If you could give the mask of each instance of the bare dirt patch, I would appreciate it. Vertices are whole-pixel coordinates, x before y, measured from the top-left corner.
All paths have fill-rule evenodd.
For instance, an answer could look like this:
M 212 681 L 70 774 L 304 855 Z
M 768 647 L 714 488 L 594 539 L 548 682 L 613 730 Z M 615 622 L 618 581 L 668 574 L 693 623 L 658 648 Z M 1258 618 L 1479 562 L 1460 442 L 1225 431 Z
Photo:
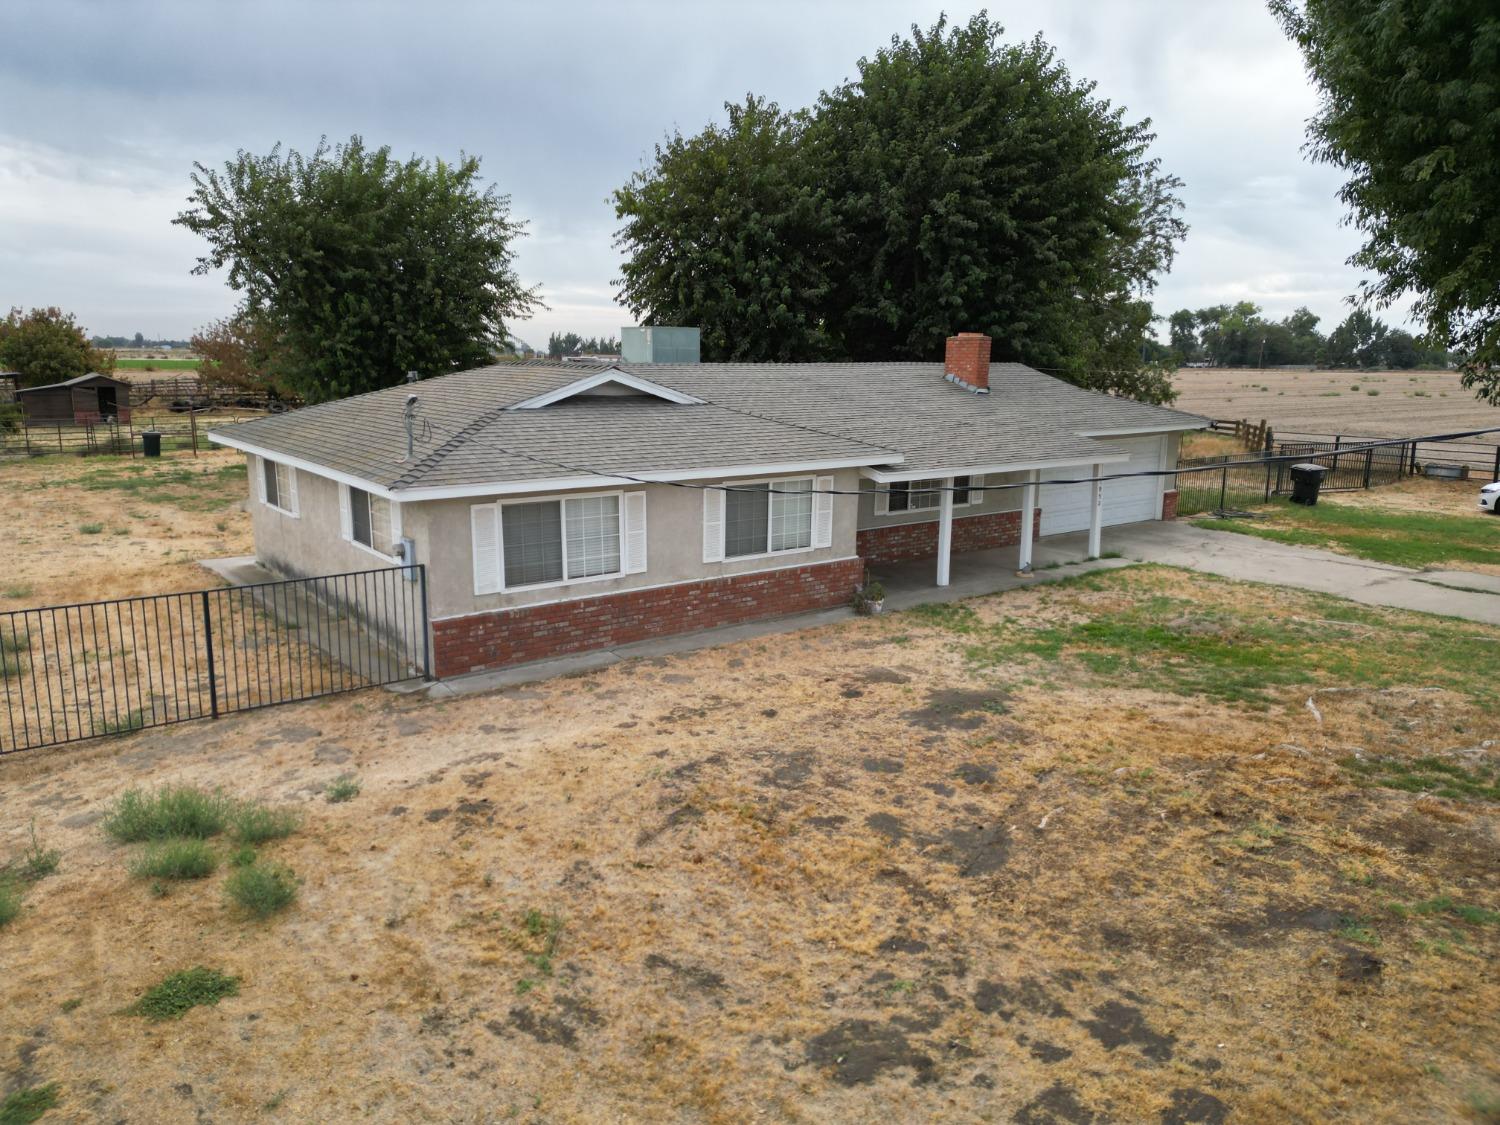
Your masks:
M 216 450 L 194 456 L 177 454 L 150 461 L 125 457 L 55 457 L 6 461 L 0 469 L 5 483 L 7 514 L 15 548 L 0 579 L 0 610 L 211 587 L 221 583 L 197 563 L 202 558 L 251 553 L 250 519 L 244 508 L 247 491 L 243 454 Z
M 59 1082 L 61 1119 L 239 1120 L 276 1112 L 294 1120 L 947 1120 L 1218 1122 L 1277 1120 L 1447 1121 L 1495 1089 L 1498 925 L 1483 920 L 1500 905 L 1496 801 L 1377 784 L 1346 762 L 1438 762 L 1473 773 L 1496 758 L 1497 714 L 1479 684 L 1440 666 L 1390 685 L 1371 684 L 1360 653 L 1418 651 L 1432 619 L 1144 568 L 972 603 L 972 618 L 897 613 L 435 705 L 376 691 L 0 761 L 0 862 L 25 849 L 30 822 L 62 859 L 0 935 L 0 1083 Z M 225 908 L 218 875 L 158 896 L 126 872 L 132 851 L 108 842 L 96 819 L 125 787 L 185 782 L 301 809 L 301 831 L 261 850 L 302 878 L 298 903 L 270 922 L 248 923 Z M 240 977 L 239 993 L 162 1028 L 117 1014 L 166 974 L 198 964 Z M 1273 651 L 1308 669 L 1309 680 L 1270 677 L 1252 698 L 1238 699 L 1244 654 Z M 361 780 L 354 800 L 329 805 L 322 790 L 345 772 Z M 1203 688 L 1176 644 L 1222 671 Z M 1122 630 L 1142 639 L 1134 663 L 1116 662 Z M 1441 624 L 1470 647 L 1497 631 Z M 1211 622 L 1217 631 L 1193 634 L 1158 622 Z
M 1457 432 L 1500 426 L 1500 408 L 1482 403 L 1460 385 L 1460 375 L 1453 371 L 1272 371 L 1222 369 L 1179 369 L 1173 381 L 1179 395 L 1175 407 L 1219 419 L 1268 420 L 1275 429 L 1298 432 L 1384 436 Z M 1474 440 L 1497 444 L 1500 434 Z

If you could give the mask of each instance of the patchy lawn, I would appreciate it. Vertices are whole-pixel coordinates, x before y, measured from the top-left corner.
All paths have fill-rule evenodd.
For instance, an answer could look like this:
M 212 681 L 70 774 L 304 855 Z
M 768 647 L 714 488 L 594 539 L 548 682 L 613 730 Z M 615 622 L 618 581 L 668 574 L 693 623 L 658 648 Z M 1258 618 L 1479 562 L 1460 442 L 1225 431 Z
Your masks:
M 984 599 L 766 638 L 438 704 L 373 692 L 0 760 L 0 859 L 55 848 L 56 872 L 22 886 L 21 912 L 0 931 L 0 1073 L 8 1090 L 45 1090 L 71 1119 L 669 1120 L 1418 1121 L 1480 1120 L 1499 1094 L 1500 858 L 1495 629 L 1143 566 Z M 102 818 L 125 789 L 183 783 L 297 812 L 284 834 L 209 835 L 218 870 L 190 881 L 131 876 L 147 844 L 111 843 Z M 225 884 L 247 869 L 282 872 L 296 899 L 262 921 L 225 898 Z M 163 993 L 174 1002 L 169 1024 L 130 1014 Z M 355 781 L 347 801 L 328 796 L 339 778 Z
M 198 455 L 174 454 L 156 460 L 111 456 L 54 456 L 4 462 L 0 469 L 6 487 L 6 512 L 14 549 L 0 578 L 0 611 L 207 587 L 220 583 L 197 563 L 201 558 L 251 553 L 250 519 L 243 506 L 248 492 L 243 454 L 215 450 Z
M 1254 519 L 1205 519 L 1195 521 L 1195 526 L 1250 535 L 1289 544 L 1322 548 L 1390 564 L 1413 568 L 1469 569 L 1500 574 L 1500 519 L 1477 509 L 1477 484 L 1466 491 L 1472 510 L 1459 514 L 1385 503 L 1378 490 L 1345 495 L 1331 502 L 1326 498 L 1311 509 L 1282 499 L 1258 509 Z

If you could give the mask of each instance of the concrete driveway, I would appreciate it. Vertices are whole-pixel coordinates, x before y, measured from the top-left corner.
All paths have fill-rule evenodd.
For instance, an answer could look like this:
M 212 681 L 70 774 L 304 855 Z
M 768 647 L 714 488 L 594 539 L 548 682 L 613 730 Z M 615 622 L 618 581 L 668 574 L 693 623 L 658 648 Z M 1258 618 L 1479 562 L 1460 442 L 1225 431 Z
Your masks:
M 1500 577 L 1465 571 L 1413 570 L 1306 547 L 1282 544 L 1246 535 L 1203 529 L 1181 522 L 1128 525 L 1104 529 L 1103 549 L 1118 552 L 1128 559 L 1172 565 L 1236 579 L 1281 585 L 1331 594 L 1367 604 L 1440 614 L 1500 626 Z

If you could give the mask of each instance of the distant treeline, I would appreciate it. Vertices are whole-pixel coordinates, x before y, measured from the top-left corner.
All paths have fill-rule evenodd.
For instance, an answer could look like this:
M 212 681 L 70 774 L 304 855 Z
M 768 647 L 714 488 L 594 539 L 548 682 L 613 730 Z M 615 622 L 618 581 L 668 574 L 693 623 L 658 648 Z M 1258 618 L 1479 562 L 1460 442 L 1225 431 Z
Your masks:
M 159 339 L 147 338 L 138 331 L 133 337 L 117 336 L 92 336 L 89 341 L 94 347 L 123 348 L 162 348 L 185 349 L 189 347 L 189 340 Z
M 553 333 L 549 336 L 547 355 L 553 358 L 579 354 L 605 354 L 616 355 L 620 354 L 620 341 L 613 337 L 587 338 L 569 332 L 564 334 Z
M 1180 309 L 1168 318 L 1169 340 L 1158 357 L 1182 364 L 1207 363 L 1214 366 L 1263 367 L 1294 365 L 1380 369 L 1443 368 L 1449 366 L 1449 355 L 1444 349 L 1427 347 L 1408 331 L 1392 328 L 1363 310 L 1355 310 L 1326 336 L 1318 331 L 1319 317 L 1303 306 L 1278 322 L 1263 318 L 1260 307 L 1248 301 L 1193 310 Z

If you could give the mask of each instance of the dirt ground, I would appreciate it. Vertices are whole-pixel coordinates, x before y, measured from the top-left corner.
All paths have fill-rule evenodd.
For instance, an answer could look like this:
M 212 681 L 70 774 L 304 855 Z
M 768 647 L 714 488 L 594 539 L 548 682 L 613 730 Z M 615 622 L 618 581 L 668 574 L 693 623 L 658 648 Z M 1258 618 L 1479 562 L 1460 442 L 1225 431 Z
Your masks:
M 1180 369 L 1173 382 L 1179 392 L 1175 407 L 1221 419 L 1268 420 L 1274 429 L 1296 432 L 1390 436 L 1418 433 L 1446 433 L 1500 426 L 1500 408 L 1480 403 L 1460 385 L 1457 371 L 1262 371 L 1250 369 Z M 1496 444 L 1500 434 L 1473 440 Z
M 200 452 L 199 456 L 175 452 L 155 461 L 117 457 L 61 456 L 0 461 L 13 549 L 0 579 L 0 611 L 180 590 L 193 590 L 221 584 L 197 563 L 199 559 L 251 553 L 250 519 L 243 507 L 247 492 L 243 455 L 225 449 Z
M 1500 522 L 1477 507 L 1479 486 L 1483 482 L 1476 480 L 1451 482 L 1417 477 L 1406 479 L 1396 484 L 1349 492 L 1331 491 L 1320 495 L 1320 503 L 1402 512 L 1418 512 L 1437 515 L 1449 515 L 1480 520 L 1493 520 L 1500 529 Z
M 1500 662 L 1498 631 L 1151 567 L 752 641 L 437 704 L 376 691 L 0 761 L 0 858 L 20 851 L 30 824 L 63 858 L 0 937 L 0 1091 L 58 1082 L 57 1120 L 689 1121 L 1404 1122 L 1491 1120 L 1500 1085 L 1498 713 L 1484 685 Z M 132 851 L 107 842 L 99 818 L 124 788 L 186 782 L 302 809 L 302 831 L 263 850 L 303 877 L 299 903 L 268 923 L 245 922 L 226 910 L 217 876 L 158 897 L 126 871 Z M 169 1024 L 147 1024 L 120 1011 L 164 975 L 201 964 L 241 977 L 240 993 Z M 1370 770 L 1419 768 L 1438 778 L 1489 777 L 1489 789 L 1421 792 L 1372 784 Z M 328 804 L 321 790 L 345 772 L 363 785 L 353 802 Z M 550 952 L 525 922 L 531 911 L 559 927 Z M 1145 648 L 1109 647 L 1129 625 Z

